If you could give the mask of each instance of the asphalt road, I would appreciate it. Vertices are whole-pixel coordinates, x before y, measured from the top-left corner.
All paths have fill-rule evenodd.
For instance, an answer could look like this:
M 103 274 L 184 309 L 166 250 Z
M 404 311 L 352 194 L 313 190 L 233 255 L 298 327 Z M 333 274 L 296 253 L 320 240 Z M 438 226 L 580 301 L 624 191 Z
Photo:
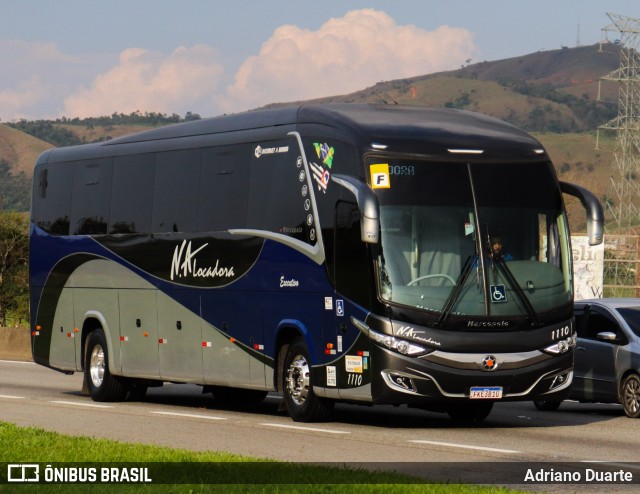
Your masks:
M 594 462 L 616 467 L 635 469 L 635 478 L 640 479 L 638 465 L 630 465 L 639 461 L 640 420 L 628 419 L 618 405 L 564 403 L 557 412 L 540 412 L 530 403 L 497 403 L 491 415 L 481 424 L 463 427 L 450 420 L 447 415 L 400 407 L 370 407 L 338 404 L 331 422 L 308 424 L 296 423 L 278 409 L 280 397 L 270 395 L 260 404 L 230 407 L 219 404 L 197 386 L 172 384 L 150 390 L 143 402 L 97 403 L 80 393 L 82 378 L 80 374 L 67 376 L 31 363 L 0 361 L 0 420 L 24 426 L 35 426 L 65 434 L 108 438 L 121 441 L 146 443 L 199 451 L 226 451 L 238 454 L 300 462 L 394 462 L 413 466 L 421 462 L 544 462 L 551 466 L 565 462 Z M 592 486 L 591 492 L 602 492 L 601 486 Z M 605 489 L 609 493 L 625 489 L 616 487 Z M 584 492 L 588 486 L 582 486 L 579 491 Z M 544 490 L 555 490 L 547 485 Z

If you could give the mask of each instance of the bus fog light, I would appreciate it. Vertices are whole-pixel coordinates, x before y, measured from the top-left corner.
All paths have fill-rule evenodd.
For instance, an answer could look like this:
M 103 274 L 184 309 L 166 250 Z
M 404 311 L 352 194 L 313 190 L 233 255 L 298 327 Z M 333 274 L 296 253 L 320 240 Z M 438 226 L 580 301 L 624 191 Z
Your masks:
M 416 392 L 416 388 L 411 377 L 397 372 L 384 371 L 382 374 L 385 380 L 390 387 L 394 388 L 398 388 L 405 392 Z
M 567 386 L 571 384 L 572 378 L 572 372 L 567 372 L 562 374 L 555 376 L 549 387 L 549 390 L 554 390 L 557 388 L 561 388 Z

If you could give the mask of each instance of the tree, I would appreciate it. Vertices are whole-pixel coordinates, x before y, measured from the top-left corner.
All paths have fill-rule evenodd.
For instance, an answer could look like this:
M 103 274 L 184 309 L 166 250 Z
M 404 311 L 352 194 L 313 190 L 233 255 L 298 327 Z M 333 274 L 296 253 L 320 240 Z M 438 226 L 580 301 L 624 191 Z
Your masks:
M 8 312 L 15 311 L 19 320 L 27 318 L 28 294 L 28 215 L 12 212 L 0 212 L 0 326 L 6 326 Z

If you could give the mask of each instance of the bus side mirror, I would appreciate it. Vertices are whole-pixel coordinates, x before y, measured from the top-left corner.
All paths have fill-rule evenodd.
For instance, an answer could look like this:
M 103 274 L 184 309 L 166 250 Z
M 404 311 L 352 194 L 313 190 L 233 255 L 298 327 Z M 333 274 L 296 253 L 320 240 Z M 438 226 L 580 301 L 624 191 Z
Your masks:
M 560 187 L 562 192 L 578 198 L 585 209 L 587 214 L 587 232 L 589 240 L 589 245 L 598 245 L 603 242 L 604 222 L 604 214 L 602 206 L 596 196 L 588 190 L 575 184 L 566 182 L 560 182 Z
M 340 175 L 335 174 L 330 177 L 333 181 L 349 190 L 355 197 L 360 212 L 361 228 L 361 240 L 366 243 L 376 244 L 379 240 L 379 209 L 378 200 L 372 189 L 366 184 L 350 176 Z

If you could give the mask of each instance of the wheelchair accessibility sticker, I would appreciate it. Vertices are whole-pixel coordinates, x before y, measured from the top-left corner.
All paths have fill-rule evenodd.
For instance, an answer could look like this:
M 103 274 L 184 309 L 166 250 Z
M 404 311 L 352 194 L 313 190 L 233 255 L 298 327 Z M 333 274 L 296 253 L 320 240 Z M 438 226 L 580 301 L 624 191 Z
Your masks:
M 497 285 L 490 285 L 491 299 L 492 303 L 498 303 L 507 302 L 506 290 L 505 285 L 501 284 Z

